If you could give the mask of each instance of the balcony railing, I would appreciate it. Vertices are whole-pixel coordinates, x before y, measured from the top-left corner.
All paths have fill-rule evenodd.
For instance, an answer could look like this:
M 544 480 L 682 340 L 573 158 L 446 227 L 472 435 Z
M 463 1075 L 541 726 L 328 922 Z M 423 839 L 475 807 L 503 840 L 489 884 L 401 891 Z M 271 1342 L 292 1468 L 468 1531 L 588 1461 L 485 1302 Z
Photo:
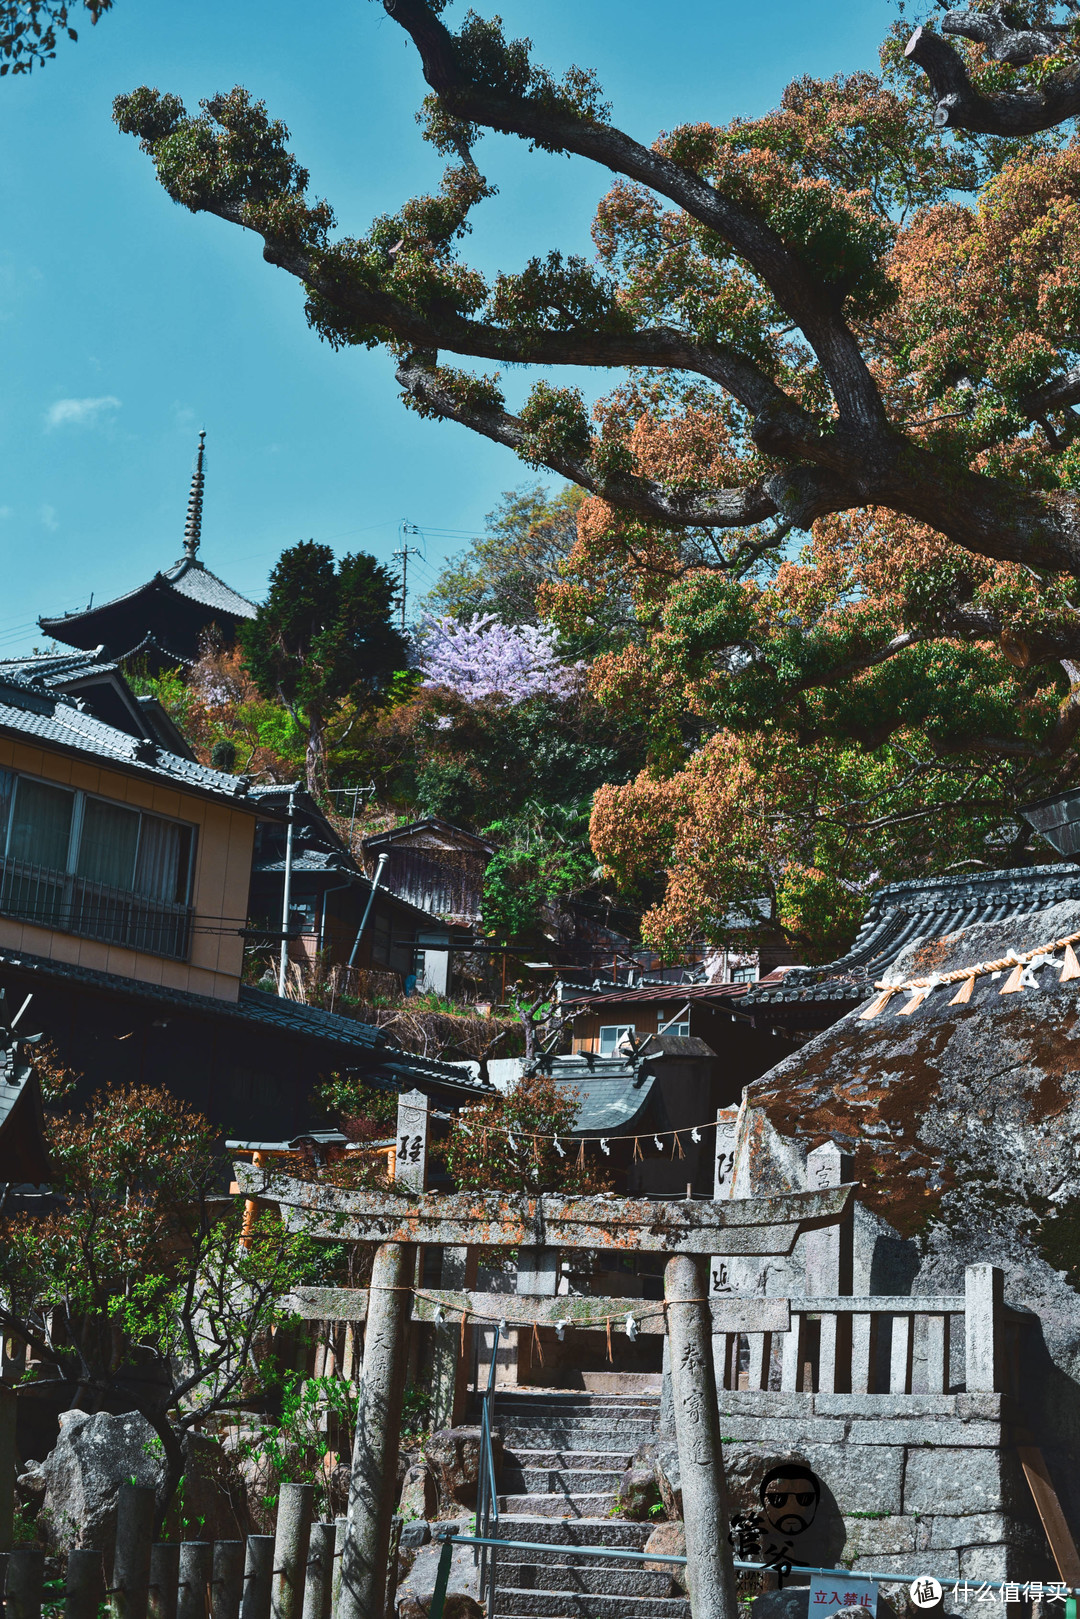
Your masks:
M 170 958 L 186 961 L 189 951 L 193 912 L 190 906 L 156 900 L 52 869 L 0 857 L 0 913 L 47 928 Z

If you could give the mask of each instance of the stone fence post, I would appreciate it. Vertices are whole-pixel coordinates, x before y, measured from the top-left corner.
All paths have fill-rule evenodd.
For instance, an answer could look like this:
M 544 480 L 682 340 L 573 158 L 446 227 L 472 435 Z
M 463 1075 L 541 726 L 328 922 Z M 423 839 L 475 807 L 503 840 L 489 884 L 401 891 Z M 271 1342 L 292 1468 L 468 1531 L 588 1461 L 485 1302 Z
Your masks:
M 966 1388 L 968 1392 L 1002 1392 L 1002 1325 L 1004 1306 L 1003 1290 L 1004 1276 L 1002 1269 L 989 1264 L 967 1266 L 965 1273 L 965 1326 Z

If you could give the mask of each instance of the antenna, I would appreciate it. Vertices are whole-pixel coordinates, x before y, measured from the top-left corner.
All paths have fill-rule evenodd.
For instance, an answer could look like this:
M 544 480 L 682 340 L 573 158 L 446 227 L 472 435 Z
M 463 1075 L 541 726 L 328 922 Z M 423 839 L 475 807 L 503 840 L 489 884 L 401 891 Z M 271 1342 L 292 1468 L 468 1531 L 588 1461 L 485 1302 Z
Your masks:
M 407 536 L 412 535 L 422 538 L 421 530 L 414 524 L 403 520 L 400 526 L 400 533 L 403 545 L 393 553 L 394 558 L 401 557 L 401 633 L 405 634 L 407 593 L 407 562 L 410 554 L 419 556 L 423 554 L 420 547 L 411 547 L 404 543 Z

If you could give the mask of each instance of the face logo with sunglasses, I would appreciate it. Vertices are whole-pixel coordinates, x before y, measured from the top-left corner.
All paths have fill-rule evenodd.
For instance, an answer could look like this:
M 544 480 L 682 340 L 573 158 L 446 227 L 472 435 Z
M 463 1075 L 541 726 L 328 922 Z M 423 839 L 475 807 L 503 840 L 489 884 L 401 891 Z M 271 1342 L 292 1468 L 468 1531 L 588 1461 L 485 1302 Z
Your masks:
M 763 1518 L 775 1535 L 787 1539 L 803 1534 L 813 1522 L 820 1498 L 820 1483 L 808 1468 L 792 1465 L 775 1469 L 766 1476 L 759 1489 Z

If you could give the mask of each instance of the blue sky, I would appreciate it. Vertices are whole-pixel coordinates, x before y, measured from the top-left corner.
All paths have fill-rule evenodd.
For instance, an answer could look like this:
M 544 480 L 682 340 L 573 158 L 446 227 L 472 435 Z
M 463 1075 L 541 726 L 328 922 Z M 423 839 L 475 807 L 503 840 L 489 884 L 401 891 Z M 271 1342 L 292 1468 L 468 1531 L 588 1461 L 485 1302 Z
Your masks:
M 411 583 L 430 583 L 444 557 L 467 544 L 502 491 L 532 478 L 515 457 L 453 425 L 424 422 L 401 406 L 387 356 L 362 350 L 337 355 L 305 326 L 300 286 L 262 261 L 256 237 L 174 206 L 158 186 L 148 159 L 110 123 L 112 97 L 145 82 L 180 94 L 191 109 L 201 97 L 242 82 L 290 126 L 293 148 L 350 233 L 439 179 L 441 160 L 421 139 L 413 117 L 425 88 L 407 38 L 371 0 L 333 0 L 319 7 L 243 0 L 115 0 L 115 9 L 38 73 L 0 80 L 0 656 L 19 654 L 41 639 L 34 620 L 124 592 L 179 557 L 197 429 L 209 435 L 203 559 L 239 590 L 258 600 L 280 550 L 304 537 L 390 559 L 405 521 L 419 526 L 426 558 L 410 559 Z M 532 35 L 539 59 L 560 72 L 573 61 L 596 68 L 620 124 L 644 140 L 677 123 L 759 113 L 774 104 L 790 77 L 872 67 L 891 14 L 885 0 L 756 0 L 687 0 L 678 8 L 648 0 L 474 0 L 479 11 L 499 10 L 510 33 Z M 487 136 L 476 155 L 500 195 L 479 211 L 466 254 L 483 269 L 512 268 L 552 247 L 591 254 L 588 225 L 608 177 L 581 161 L 528 153 L 523 143 Z

